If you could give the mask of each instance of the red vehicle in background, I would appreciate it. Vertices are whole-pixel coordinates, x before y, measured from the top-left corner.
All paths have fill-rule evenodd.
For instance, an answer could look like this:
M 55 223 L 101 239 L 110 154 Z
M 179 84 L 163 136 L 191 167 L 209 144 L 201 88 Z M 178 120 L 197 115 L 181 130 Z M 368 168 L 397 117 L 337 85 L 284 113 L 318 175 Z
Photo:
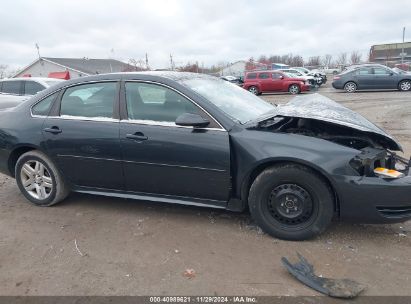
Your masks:
M 245 89 L 256 95 L 268 92 L 288 92 L 292 94 L 299 94 L 300 92 L 309 91 L 310 89 L 310 84 L 304 79 L 295 77 L 294 75 L 279 71 L 275 70 L 266 70 L 260 71 L 247 72 L 245 76 L 243 87 Z

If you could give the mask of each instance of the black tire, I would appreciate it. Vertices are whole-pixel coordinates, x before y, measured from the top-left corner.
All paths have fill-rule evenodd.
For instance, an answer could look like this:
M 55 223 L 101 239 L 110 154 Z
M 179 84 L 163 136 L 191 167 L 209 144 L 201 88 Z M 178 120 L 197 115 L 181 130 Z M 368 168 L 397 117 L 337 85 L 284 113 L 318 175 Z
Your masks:
M 344 90 L 348 93 L 354 93 L 357 89 L 357 84 L 354 82 L 351 81 L 347 82 L 344 86 Z
M 291 84 L 293 85 L 290 85 L 288 90 L 289 92 L 290 93 L 294 95 L 299 94 L 301 91 L 300 87 L 296 84 Z
M 404 80 L 399 83 L 398 87 L 400 91 L 410 91 L 411 89 L 411 80 Z
M 52 161 L 42 152 L 34 150 L 21 155 L 16 164 L 15 171 L 15 176 L 17 184 L 20 190 L 29 202 L 37 206 L 46 207 L 51 206 L 58 203 L 66 198 L 70 191 L 69 187 L 61 174 Z M 50 187 L 48 193 L 46 190 L 45 193 L 44 198 L 37 198 L 33 196 L 37 190 L 38 186 L 46 182 L 36 173 L 32 173 L 32 179 L 27 176 L 23 171 L 23 166 L 27 164 L 27 165 L 31 166 L 38 163 L 44 165 L 43 175 L 47 176 L 51 182 L 52 187 Z M 30 180 L 36 180 L 38 177 L 38 181 L 34 182 L 37 185 L 35 189 L 27 190 L 23 184 L 25 176 L 27 181 L 31 185 L 34 183 Z
M 255 95 L 261 95 L 261 91 L 260 93 L 258 89 L 256 86 L 250 86 L 248 89 L 248 91 Z
M 271 167 L 263 171 L 254 181 L 250 189 L 249 198 L 249 204 L 251 215 L 258 225 L 267 233 L 274 237 L 287 240 L 303 240 L 312 238 L 320 234 L 329 226 L 334 214 L 334 197 L 331 189 L 319 174 L 309 168 L 295 164 L 289 164 L 285 163 Z

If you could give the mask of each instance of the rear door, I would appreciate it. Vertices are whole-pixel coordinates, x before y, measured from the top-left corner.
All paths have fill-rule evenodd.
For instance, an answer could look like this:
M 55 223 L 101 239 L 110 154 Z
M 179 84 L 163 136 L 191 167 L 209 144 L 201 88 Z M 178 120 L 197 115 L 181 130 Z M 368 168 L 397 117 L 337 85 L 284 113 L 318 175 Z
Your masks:
M 177 197 L 210 200 L 224 204 L 228 200 L 230 188 L 230 149 L 228 132 L 221 127 L 212 117 L 191 100 L 172 88 L 159 83 L 130 81 L 125 83 L 124 105 L 126 105 L 126 113 L 121 122 L 120 134 L 124 165 L 124 174 L 126 182 L 126 190 L 135 192 Z M 176 126 L 175 119 L 183 113 L 194 113 L 202 116 L 211 122 L 207 128 L 199 128 Z
M 376 67 L 372 70 L 374 70 L 374 88 L 377 89 L 396 89 L 398 84 L 397 83 L 397 75 L 395 74 L 391 71 L 382 67 Z
M 371 89 L 375 88 L 375 81 L 373 71 L 374 70 L 370 67 L 363 67 L 365 68 L 360 68 L 353 72 L 354 76 L 354 80 L 357 84 L 358 85 L 358 89 Z
M 261 90 L 263 92 L 268 92 L 273 90 L 272 82 L 273 82 L 270 76 L 270 73 L 266 72 L 260 72 L 258 75 L 258 80 L 260 84 Z
M 46 147 L 48 152 L 57 162 L 59 167 L 71 183 L 76 186 L 109 189 L 123 189 L 123 181 L 120 144 L 119 140 L 118 81 L 106 81 L 104 82 L 96 82 L 77 85 L 68 88 L 64 91 L 51 111 L 43 126 L 43 133 L 46 140 Z

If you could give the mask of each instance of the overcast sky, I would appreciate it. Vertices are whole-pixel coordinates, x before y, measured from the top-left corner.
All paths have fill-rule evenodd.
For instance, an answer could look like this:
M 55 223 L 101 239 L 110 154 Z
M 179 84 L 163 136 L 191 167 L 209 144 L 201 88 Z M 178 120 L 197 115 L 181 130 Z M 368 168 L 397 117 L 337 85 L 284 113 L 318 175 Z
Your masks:
M 126 61 L 131 58 L 142 59 L 148 52 L 150 65 L 155 68 L 169 68 L 169 54 L 173 54 L 177 66 L 188 61 L 202 63 L 206 66 L 224 61 L 230 62 L 264 54 L 299 54 L 306 58 L 316 55 L 333 54 L 358 50 L 365 55 L 372 44 L 400 42 L 402 38 L 402 26 L 407 27 L 406 39 L 411 36 L 411 1 L 407 0 L 346 0 L 342 1 L 320 0 L 313 1 L 235 0 L 136 0 L 132 1 L 92 0 L 2 0 L 0 12 L 0 64 L 6 64 L 13 68 L 27 65 L 38 57 L 35 43 L 39 43 L 41 55 L 45 57 L 64 57 L 113 58 Z

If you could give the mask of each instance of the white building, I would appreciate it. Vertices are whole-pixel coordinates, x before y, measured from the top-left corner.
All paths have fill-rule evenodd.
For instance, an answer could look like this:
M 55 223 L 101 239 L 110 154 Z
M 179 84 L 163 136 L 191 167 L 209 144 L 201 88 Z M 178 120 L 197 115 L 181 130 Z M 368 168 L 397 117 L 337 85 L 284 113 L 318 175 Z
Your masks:
M 219 73 L 220 76 L 244 76 L 246 70 L 246 66 L 247 62 L 242 60 L 233 63 L 226 67 L 220 70 Z
M 48 77 L 64 79 L 72 79 L 92 75 L 116 72 L 133 71 L 133 67 L 123 62 L 112 59 L 99 59 L 77 58 L 59 58 L 41 57 L 24 68 L 12 77 Z

